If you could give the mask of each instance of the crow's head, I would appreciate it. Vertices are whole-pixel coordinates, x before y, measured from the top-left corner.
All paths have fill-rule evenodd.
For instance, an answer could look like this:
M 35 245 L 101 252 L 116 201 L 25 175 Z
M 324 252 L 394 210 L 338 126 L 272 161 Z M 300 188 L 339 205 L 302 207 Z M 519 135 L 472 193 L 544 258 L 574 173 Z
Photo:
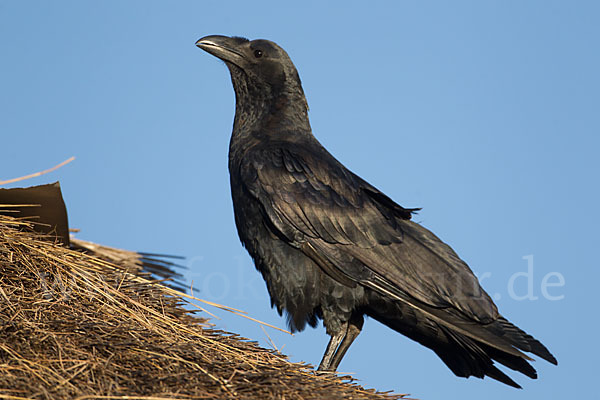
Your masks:
M 264 95 L 269 94 L 276 97 L 280 94 L 298 92 L 303 95 L 301 84 L 296 68 L 286 52 L 275 43 L 264 39 L 259 39 L 250 41 L 246 38 L 211 35 L 199 39 L 195 45 L 224 61 L 230 70 L 234 87 L 238 96 L 240 91 L 258 91 Z

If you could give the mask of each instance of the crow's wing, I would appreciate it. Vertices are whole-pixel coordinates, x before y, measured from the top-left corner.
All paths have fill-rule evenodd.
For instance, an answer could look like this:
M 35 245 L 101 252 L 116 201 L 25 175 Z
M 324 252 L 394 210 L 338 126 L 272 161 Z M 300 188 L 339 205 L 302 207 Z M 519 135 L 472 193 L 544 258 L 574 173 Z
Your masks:
M 498 312 L 492 301 L 480 286 L 474 274 L 452 249 L 425 228 L 409 220 L 411 211 L 398 205 L 378 190 L 348 170 L 322 148 L 308 150 L 299 146 L 281 145 L 255 148 L 247 153 L 240 167 L 242 181 L 249 193 L 260 202 L 269 226 L 290 243 L 303 251 L 334 277 L 346 284 L 356 282 L 417 301 L 432 308 L 452 308 L 464 315 L 469 320 L 486 323 L 498 319 Z
M 409 220 L 412 210 L 401 207 L 375 188 L 348 170 L 322 147 L 279 143 L 250 148 L 238 168 L 245 190 L 261 204 L 265 224 L 278 236 L 310 257 L 331 277 L 348 286 L 362 285 L 420 310 L 430 319 L 495 348 L 520 358 L 531 359 L 516 348 L 534 353 L 556 364 L 555 359 L 542 344 L 501 317 L 493 301 L 481 287 L 470 269 L 451 248 L 424 227 Z

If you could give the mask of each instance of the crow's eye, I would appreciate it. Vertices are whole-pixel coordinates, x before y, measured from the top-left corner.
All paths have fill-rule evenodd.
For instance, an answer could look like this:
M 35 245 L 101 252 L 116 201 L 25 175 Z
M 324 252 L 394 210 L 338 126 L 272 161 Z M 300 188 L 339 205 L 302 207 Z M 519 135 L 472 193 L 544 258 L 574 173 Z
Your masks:
M 256 50 L 254 51 L 254 55 L 257 59 L 258 58 L 262 57 L 263 53 L 261 50 Z

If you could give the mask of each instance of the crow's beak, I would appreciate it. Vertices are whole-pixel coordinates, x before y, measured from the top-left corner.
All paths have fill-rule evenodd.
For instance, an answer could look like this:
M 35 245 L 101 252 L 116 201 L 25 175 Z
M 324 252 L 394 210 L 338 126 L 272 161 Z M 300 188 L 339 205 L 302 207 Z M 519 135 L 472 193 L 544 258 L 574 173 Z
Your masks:
M 241 64 L 245 57 L 238 49 L 239 43 L 237 43 L 236 38 L 218 35 L 210 35 L 212 36 L 207 36 L 200 39 L 196 42 L 196 46 L 222 60 L 231 62 L 237 65 Z

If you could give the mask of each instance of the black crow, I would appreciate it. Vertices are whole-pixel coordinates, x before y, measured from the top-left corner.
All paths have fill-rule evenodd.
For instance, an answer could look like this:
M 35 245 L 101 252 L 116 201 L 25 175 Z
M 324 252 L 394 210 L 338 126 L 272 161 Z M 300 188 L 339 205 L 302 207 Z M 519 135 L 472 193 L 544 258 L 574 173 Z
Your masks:
M 285 51 L 272 41 L 213 35 L 197 40 L 197 46 L 224 61 L 230 72 L 236 98 L 236 109 L 229 151 L 229 171 L 236 226 L 241 240 L 266 282 L 272 303 L 281 315 L 285 310 L 291 331 L 302 331 L 307 323 L 314 327 L 320 318 L 331 338 L 319 367 L 322 371 L 334 371 L 362 327 L 364 314 L 371 317 L 434 351 L 458 377 L 489 377 L 515 387 L 520 386 L 494 365 L 495 361 L 534 379 L 537 371 L 526 361 L 533 360 L 522 352 L 530 352 L 554 364 L 556 360 L 544 345 L 506 320 L 468 267 L 449 246 L 420 224 L 411 221 L 411 215 L 419 209 L 405 208 L 346 168 L 323 147 L 312 134 L 308 116 L 308 107 L 297 70 Z

